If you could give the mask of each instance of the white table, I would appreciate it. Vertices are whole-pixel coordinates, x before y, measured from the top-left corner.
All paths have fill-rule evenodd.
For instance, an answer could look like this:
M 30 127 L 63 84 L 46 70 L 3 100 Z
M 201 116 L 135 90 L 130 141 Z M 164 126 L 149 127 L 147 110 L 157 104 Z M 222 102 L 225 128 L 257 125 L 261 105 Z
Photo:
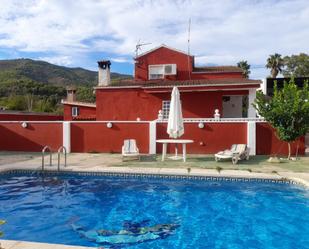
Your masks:
M 158 143 L 159 143 L 163 144 L 162 153 L 162 161 L 164 161 L 167 153 L 167 144 L 176 144 L 176 153 L 175 158 L 177 158 L 177 153 L 178 153 L 177 149 L 177 145 L 180 144 L 182 144 L 183 156 L 182 155 L 183 162 L 186 162 L 186 144 L 192 143 L 194 142 L 193 140 L 185 139 L 160 139 L 155 141 Z

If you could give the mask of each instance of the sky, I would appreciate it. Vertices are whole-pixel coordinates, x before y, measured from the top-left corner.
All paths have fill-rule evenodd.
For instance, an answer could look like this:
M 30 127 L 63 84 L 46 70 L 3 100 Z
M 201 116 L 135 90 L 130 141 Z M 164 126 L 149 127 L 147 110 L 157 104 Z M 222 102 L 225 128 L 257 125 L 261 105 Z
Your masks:
M 190 53 L 195 56 L 196 65 L 234 65 L 241 60 L 247 60 L 251 67 L 251 78 L 260 79 L 267 77 L 270 71 L 265 68 L 267 58 L 270 54 L 279 53 L 283 56 L 309 52 L 309 0 L 194 0 L 188 1 L 152 0 L 0 0 L 0 59 L 29 58 L 43 60 L 59 65 L 71 67 L 81 67 L 92 70 L 97 70 L 97 60 L 108 59 L 112 62 L 111 70 L 115 72 L 133 74 L 135 48 L 137 43 L 152 43 L 142 47 L 141 53 L 163 44 L 184 51 L 188 51 L 188 35 L 189 19 L 191 19 L 190 32 Z

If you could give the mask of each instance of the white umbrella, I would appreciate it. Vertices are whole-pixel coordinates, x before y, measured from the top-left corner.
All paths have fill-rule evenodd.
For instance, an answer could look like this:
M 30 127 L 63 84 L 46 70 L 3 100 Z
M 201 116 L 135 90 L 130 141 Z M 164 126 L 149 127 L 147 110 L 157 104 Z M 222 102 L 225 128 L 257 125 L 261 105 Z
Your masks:
M 179 89 L 175 86 L 173 89 L 171 96 L 171 100 L 170 104 L 169 115 L 168 121 L 167 132 L 171 138 L 176 138 L 174 139 L 181 137 L 184 133 L 184 128 L 182 112 Z
M 184 133 L 184 129 L 182 111 L 179 91 L 177 87 L 174 87 L 171 96 L 171 100 L 170 105 L 168 122 L 167 131 L 170 137 L 175 139 L 181 137 Z M 176 142 L 175 149 L 175 156 L 171 157 L 171 159 L 177 160 L 182 158 L 178 158 L 178 147 Z

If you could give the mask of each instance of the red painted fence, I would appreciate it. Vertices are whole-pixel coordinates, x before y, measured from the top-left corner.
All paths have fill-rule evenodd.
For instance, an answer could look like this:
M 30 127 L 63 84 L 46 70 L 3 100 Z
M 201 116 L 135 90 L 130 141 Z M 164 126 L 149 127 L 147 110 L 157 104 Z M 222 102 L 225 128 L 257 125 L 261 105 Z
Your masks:
M 9 151 L 22 151 L 37 152 L 42 150 L 45 145 L 49 145 L 52 150 L 56 151 L 62 144 L 63 135 L 62 132 L 62 122 L 46 123 L 27 122 L 27 128 L 23 128 L 19 122 L 10 123 L 10 122 L 5 123 L 1 122 L 0 125 L 0 150 Z
M 125 139 L 136 139 L 139 148 L 141 153 L 149 153 L 149 122 L 118 122 L 112 122 L 112 128 L 107 128 L 107 122 L 71 122 L 71 152 L 94 152 L 117 153 L 121 153 L 121 148 Z M 9 151 L 41 151 L 44 146 L 49 145 L 55 152 L 63 143 L 63 126 L 62 122 L 49 122 L 31 121 L 27 122 L 28 126 L 23 129 L 21 122 L 7 121 L 5 122 L 0 122 L 0 150 Z M 185 135 L 181 138 L 194 140 L 194 143 L 187 145 L 187 149 L 188 153 L 197 154 L 212 154 L 227 148 L 236 143 L 247 143 L 247 122 L 223 122 L 213 123 L 204 123 L 204 128 L 200 129 L 197 123 L 185 123 Z M 256 122 L 256 155 L 287 155 L 287 144 L 281 141 L 276 137 L 275 132 L 267 123 L 261 122 Z M 304 155 L 305 149 L 304 137 L 292 144 L 292 153 L 295 154 L 298 148 L 298 155 Z M 157 123 L 157 133 L 156 138 L 161 139 L 168 138 L 166 131 L 167 123 Z M 162 145 L 157 145 L 157 152 L 161 154 Z M 170 145 L 169 152 L 173 152 L 174 147 Z
M 288 153 L 288 145 L 287 143 L 282 141 L 277 138 L 275 130 L 267 123 L 263 122 L 259 123 L 256 123 L 256 154 L 259 155 L 287 155 Z M 305 153 L 305 137 L 303 137 L 297 140 L 298 141 L 293 142 L 291 147 L 292 155 L 294 155 L 298 152 L 298 155 L 304 155 Z
M 112 128 L 108 128 L 106 123 L 99 122 L 93 123 L 82 123 L 73 122 L 71 125 L 71 152 L 96 152 L 117 153 L 121 152 L 122 145 L 125 139 L 136 139 L 138 147 L 141 153 L 148 153 L 149 147 L 149 123 L 112 123 Z
M 191 139 L 195 143 L 187 145 L 187 149 L 188 153 L 197 154 L 212 154 L 222 150 L 230 148 L 232 144 L 238 143 L 239 144 L 247 144 L 247 123 L 205 123 L 204 128 L 200 129 L 198 126 L 198 123 L 185 123 L 185 134 L 180 138 L 185 139 Z M 168 138 L 168 134 L 166 133 L 167 127 L 167 123 L 157 123 L 157 139 L 161 139 Z M 162 145 L 157 145 L 157 151 L 161 153 L 162 149 Z M 174 150 L 173 146 L 169 146 L 169 152 L 173 152 Z

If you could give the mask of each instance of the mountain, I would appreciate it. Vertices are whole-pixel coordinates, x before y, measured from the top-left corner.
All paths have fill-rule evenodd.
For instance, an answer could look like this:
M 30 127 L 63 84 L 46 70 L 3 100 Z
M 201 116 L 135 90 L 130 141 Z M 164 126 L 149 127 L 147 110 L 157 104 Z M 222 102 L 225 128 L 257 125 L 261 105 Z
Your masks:
M 96 97 L 93 93 L 93 86 L 97 85 L 97 72 L 92 71 L 81 68 L 71 68 L 55 65 L 47 62 L 28 59 L 18 59 L 14 60 L 0 60 L 0 109 L 25 111 L 46 112 L 62 113 L 61 99 L 65 98 L 66 94 L 66 86 L 73 85 L 77 87 L 77 101 L 94 102 Z M 111 73 L 111 78 L 112 82 L 118 79 L 126 79 L 131 78 L 133 76 L 116 73 Z
M 43 61 L 34 60 L 28 59 L 16 59 L 12 60 L 0 60 L 0 84 L 3 82 L 12 82 L 22 80 L 29 80 L 41 83 L 45 83 L 59 86 L 74 85 L 93 86 L 97 84 L 97 72 L 88 70 L 81 68 L 72 68 L 61 66 L 56 65 Z M 123 74 L 115 73 L 111 73 L 111 80 L 121 79 L 132 78 L 132 76 Z

